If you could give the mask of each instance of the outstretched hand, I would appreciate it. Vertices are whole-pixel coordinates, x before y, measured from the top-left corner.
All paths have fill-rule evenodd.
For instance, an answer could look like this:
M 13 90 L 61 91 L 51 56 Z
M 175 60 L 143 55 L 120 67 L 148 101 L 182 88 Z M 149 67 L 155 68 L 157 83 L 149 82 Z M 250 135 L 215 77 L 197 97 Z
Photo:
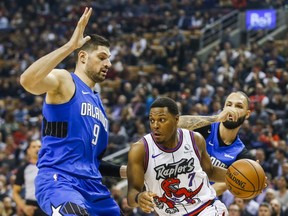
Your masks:
M 73 48 L 74 50 L 81 47 L 88 41 L 92 38 L 89 36 L 84 37 L 83 35 L 85 28 L 86 27 L 92 13 L 92 8 L 88 8 L 86 7 L 84 12 L 79 20 L 71 38 L 70 39 L 69 43 Z
M 264 189 L 268 187 L 268 183 L 267 185 L 268 179 L 266 175 L 265 178 L 265 182 L 263 190 L 260 192 L 262 193 Z M 255 161 L 261 166 L 260 163 L 260 161 L 258 160 Z
M 224 122 L 228 120 L 231 121 L 237 121 L 239 117 L 239 113 L 235 108 L 229 107 L 225 107 L 218 115 L 217 121 L 220 122 Z

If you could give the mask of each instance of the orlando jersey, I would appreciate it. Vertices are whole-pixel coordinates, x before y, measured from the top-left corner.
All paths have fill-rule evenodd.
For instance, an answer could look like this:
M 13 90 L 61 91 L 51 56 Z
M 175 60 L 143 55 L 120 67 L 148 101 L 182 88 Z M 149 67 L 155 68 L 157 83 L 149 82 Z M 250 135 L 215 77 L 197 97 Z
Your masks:
M 145 170 L 144 181 L 146 189 L 155 193 L 158 195 L 153 199 L 156 205 L 155 210 L 159 215 L 170 215 L 174 214 L 179 215 L 194 215 L 194 213 L 201 211 L 209 205 L 216 196 L 216 192 L 209 183 L 208 176 L 202 169 L 200 162 L 200 157 L 197 146 L 195 142 L 193 132 L 183 129 L 178 129 L 179 141 L 176 147 L 172 149 L 168 149 L 155 143 L 151 134 L 147 134 L 143 139 L 146 151 L 145 164 Z
M 210 156 L 213 165 L 216 166 L 226 168 L 230 166 L 234 161 L 236 161 L 238 155 L 242 152 L 245 147 L 245 146 L 238 136 L 237 137 L 232 144 L 228 145 L 220 146 L 218 135 L 219 127 L 220 123 L 212 123 L 210 129 L 210 133 L 206 139 L 206 147 L 207 151 Z
M 71 73 L 76 89 L 73 97 L 69 102 L 62 104 L 47 104 L 44 100 L 43 111 L 42 140 L 42 144 L 37 165 L 39 169 L 47 167 L 62 171 L 70 174 L 74 176 L 94 178 L 95 179 L 101 179 L 101 175 L 98 169 L 100 163 L 99 158 L 107 146 L 108 136 L 108 122 L 99 94 L 95 93 L 77 76 L 73 73 Z

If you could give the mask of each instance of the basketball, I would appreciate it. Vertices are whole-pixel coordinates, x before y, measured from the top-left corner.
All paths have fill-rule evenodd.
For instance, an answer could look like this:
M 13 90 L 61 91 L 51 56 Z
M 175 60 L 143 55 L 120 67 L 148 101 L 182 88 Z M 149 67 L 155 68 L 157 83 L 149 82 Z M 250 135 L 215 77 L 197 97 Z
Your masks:
M 251 199 L 261 193 L 265 186 L 265 181 L 266 181 L 264 169 L 255 161 L 248 159 L 242 159 L 236 161 L 229 166 L 226 173 L 225 180 L 229 191 L 236 197 L 246 199 Z

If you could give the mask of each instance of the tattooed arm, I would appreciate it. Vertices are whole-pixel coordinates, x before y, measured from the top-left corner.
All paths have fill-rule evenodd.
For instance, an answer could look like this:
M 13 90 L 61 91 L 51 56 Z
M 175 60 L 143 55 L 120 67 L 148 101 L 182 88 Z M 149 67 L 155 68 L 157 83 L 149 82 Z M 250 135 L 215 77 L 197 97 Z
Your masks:
M 178 127 L 183 128 L 190 130 L 194 130 L 211 124 L 215 122 L 223 122 L 227 120 L 228 119 L 232 121 L 237 121 L 239 114 L 236 110 L 230 107 L 225 107 L 218 115 L 208 116 L 185 115 L 180 116 L 178 124 Z
M 183 115 L 179 117 L 178 127 L 183 128 L 190 130 L 194 130 L 211 124 L 215 122 L 217 122 L 218 117 L 217 115 L 211 116 L 201 116 L 187 115 Z

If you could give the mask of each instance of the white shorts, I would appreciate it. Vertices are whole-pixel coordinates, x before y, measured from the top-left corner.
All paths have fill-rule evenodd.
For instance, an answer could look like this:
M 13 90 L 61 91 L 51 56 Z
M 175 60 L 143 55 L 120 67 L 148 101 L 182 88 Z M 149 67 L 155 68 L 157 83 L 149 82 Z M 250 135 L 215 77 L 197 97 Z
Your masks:
M 215 201 L 212 205 L 208 206 L 202 211 L 197 215 L 200 216 L 211 216 L 209 215 L 218 216 L 228 216 L 228 211 L 225 205 L 219 200 L 215 200 Z

